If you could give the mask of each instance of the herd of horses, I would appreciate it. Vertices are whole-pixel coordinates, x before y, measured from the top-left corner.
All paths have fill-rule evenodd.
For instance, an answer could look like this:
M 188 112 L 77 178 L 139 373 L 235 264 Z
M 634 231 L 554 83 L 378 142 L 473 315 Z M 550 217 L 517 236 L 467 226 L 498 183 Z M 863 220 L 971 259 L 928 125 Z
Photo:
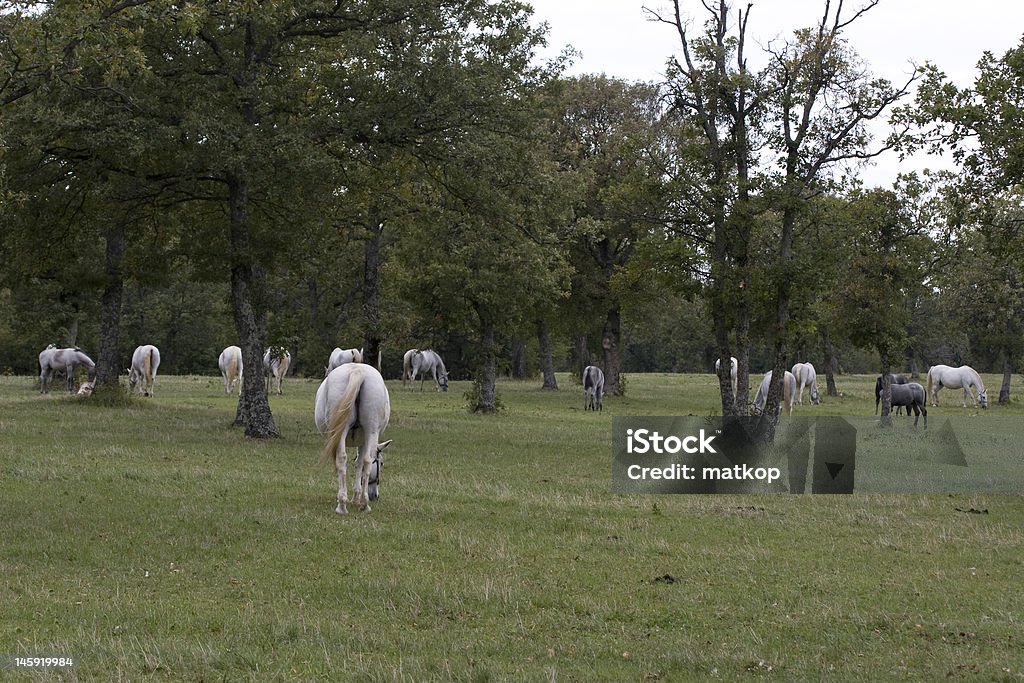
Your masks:
M 337 512 L 344 515 L 348 510 L 346 445 L 356 445 L 356 452 L 352 502 L 366 512 L 370 510 L 370 502 L 378 498 L 384 449 L 392 442 L 379 440 L 390 419 L 390 398 L 383 377 L 377 369 L 363 362 L 363 350 L 335 348 L 329 356 L 324 379 L 317 390 L 314 407 L 314 421 L 318 431 L 327 438 L 322 457 L 334 463 L 338 479 Z M 60 370 L 66 372 L 68 393 L 73 392 L 75 367 L 81 365 L 87 368 L 89 378 L 80 387 L 79 394 L 91 394 L 95 389 L 96 363 L 78 347 L 59 349 L 51 345 L 39 354 L 41 394 L 48 393 L 51 374 Z M 432 349 L 409 349 L 403 357 L 403 385 L 419 377 L 421 392 L 426 376 L 431 376 L 437 390 L 448 391 L 448 372 L 440 355 Z M 128 374 L 130 392 L 138 386 L 144 396 L 152 396 L 161 353 L 154 345 L 141 345 L 134 350 Z M 268 395 L 276 385 L 276 394 L 282 394 L 282 381 L 291 363 L 291 354 L 285 347 L 270 347 L 264 352 L 263 365 Z M 233 345 L 225 348 L 217 359 L 226 394 L 231 396 L 238 385 L 240 394 L 244 368 L 241 347 Z
M 966 408 L 969 398 L 975 408 L 988 408 L 987 393 L 979 373 L 967 365 L 955 367 L 940 364 L 930 367 L 927 377 L 927 389 L 918 383 L 908 381 L 904 375 L 889 374 L 891 406 L 898 413 L 905 408 L 908 416 L 914 410 L 916 428 L 920 417 L 924 416 L 924 428 L 927 429 L 927 403 L 930 395 L 933 407 L 939 405 L 938 393 L 942 388 L 963 389 L 962 406 Z M 804 388 L 808 387 L 811 404 L 820 405 L 820 394 L 817 386 L 815 369 L 811 363 L 796 363 L 791 370 L 786 372 L 783 384 L 783 399 L 780 410 L 791 416 L 794 402 L 802 405 Z M 755 414 L 761 414 L 765 405 L 773 371 L 768 371 L 761 382 L 752 405 Z M 883 396 L 885 384 L 880 375 L 875 383 L 875 415 Z M 731 358 L 730 377 L 734 395 L 736 391 L 737 359 Z M 721 372 L 721 363 L 716 359 L 715 370 L 718 376 Z
M 362 349 L 333 349 L 315 397 L 314 423 L 326 440 L 322 459 L 333 462 L 338 480 L 337 513 L 348 513 L 347 444 L 356 446 L 352 503 L 367 512 L 371 502 L 378 498 L 384 451 L 392 441 L 380 441 L 390 418 L 390 397 L 382 375 L 374 366 L 364 363 Z M 988 408 L 987 392 L 979 374 L 969 366 L 932 365 L 927 375 L 927 389 L 901 375 L 888 376 L 892 408 L 915 412 L 915 427 L 923 414 L 926 429 L 928 396 L 937 407 L 939 390 L 962 388 L 964 408 L 969 396 L 975 407 Z M 80 348 L 57 348 L 51 344 L 39 354 L 41 394 L 48 393 L 50 376 L 59 371 L 65 372 L 68 392 L 73 392 L 75 367 L 82 365 L 87 369 L 88 379 L 80 385 L 80 395 L 94 392 L 97 366 Z M 440 354 L 430 349 L 409 349 L 403 356 L 402 386 L 419 377 L 421 392 L 427 375 L 432 377 L 436 390 L 448 391 L 448 373 Z M 792 416 L 794 402 L 802 405 L 805 388 L 813 405 L 821 403 L 814 366 L 809 363 L 798 363 L 785 373 L 781 410 Z M 152 396 L 161 354 L 154 345 L 140 345 L 134 350 L 128 376 L 130 392 L 139 389 L 144 396 Z M 291 361 L 291 353 L 283 347 L 269 347 L 262 356 L 268 395 L 274 385 L 279 395 Z M 217 359 L 227 395 L 233 394 L 236 384 L 240 389 L 243 372 L 242 352 L 239 346 L 227 346 Z M 603 411 L 605 376 L 601 368 L 590 364 L 583 370 L 584 411 Z M 770 370 L 763 378 L 752 404 L 755 414 L 762 414 L 773 374 Z M 734 396 L 737 388 L 737 360 L 731 357 L 730 377 Z M 876 378 L 876 414 L 885 389 L 882 376 Z M 715 361 L 715 374 L 721 376 L 721 362 Z

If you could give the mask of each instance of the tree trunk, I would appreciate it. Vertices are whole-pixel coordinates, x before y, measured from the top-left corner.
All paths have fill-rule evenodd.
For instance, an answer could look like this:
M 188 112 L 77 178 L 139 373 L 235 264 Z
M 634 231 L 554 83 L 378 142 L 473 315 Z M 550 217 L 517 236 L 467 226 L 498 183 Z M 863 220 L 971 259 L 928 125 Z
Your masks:
M 574 343 L 577 365 L 577 369 L 574 380 L 582 384 L 582 375 L 585 368 L 592 363 L 589 351 L 589 344 L 586 335 L 579 335 L 574 338 Z
M 602 346 L 604 354 L 605 395 L 621 396 L 626 392 L 621 380 L 620 329 L 620 309 L 617 304 L 610 308 L 607 313 L 602 338 Z
M 528 375 L 526 356 L 526 347 L 522 340 L 515 336 L 511 342 L 512 359 L 511 368 L 511 375 L 513 379 L 526 379 Z
M 483 363 L 478 376 L 479 393 L 476 404 L 473 408 L 473 412 L 488 414 L 495 413 L 497 409 L 496 392 L 496 363 L 495 332 L 493 324 L 481 320 L 481 341 L 483 353 Z
M 379 210 L 375 207 L 370 209 L 367 225 L 368 237 L 364 246 L 363 310 L 364 318 L 363 362 L 372 365 L 380 371 L 380 351 L 382 339 L 379 300 L 379 276 L 381 241 L 384 226 Z
M 1007 405 L 1010 401 L 1010 389 L 1012 377 L 1010 358 L 1009 353 L 1004 350 L 1002 354 L 1002 381 L 998 399 L 999 405 Z
M 838 361 L 834 354 L 834 350 L 831 341 L 829 330 L 823 326 L 821 333 L 822 335 L 822 346 L 826 379 L 826 395 L 836 397 L 838 393 L 835 379 L 838 369 Z
M 537 323 L 538 342 L 543 378 L 543 382 L 542 389 L 554 390 L 558 389 L 554 368 L 550 338 L 547 330 L 546 321 L 542 318 L 538 318 Z
M 882 390 L 881 397 L 880 420 L 880 426 L 885 427 L 892 427 L 891 404 L 891 363 L 887 350 L 881 347 L 879 351 L 881 363 Z M 911 408 L 907 407 L 906 412 L 909 414 Z
M 120 385 L 120 361 L 119 330 L 123 293 L 122 261 L 125 249 L 125 227 L 120 221 L 116 221 L 109 227 L 106 238 L 105 273 L 105 284 L 102 296 L 101 312 L 100 345 L 97 359 L 96 376 L 96 388 L 101 391 L 118 389 Z
M 783 397 L 783 388 L 788 357 L 787 340 L 790 312 L 792 278 L 787 276 L 793 260 L 793 242 L 795 230 L 798 195 L 791 189 L 783 209 L 778 266 L 781 271 L 777 277 L 776 299 L 775 340 L 775 354 L 772 377 L 758 430 L 761 438 L 770 444 L 774 439 L 774 431 Z M 792 178 L 794 171 L 787 167 L 787 176 Z M 795 161 L 791 159 L 787 162 L 791 168 L 795 165 Z
M 254 438 L 266 438 L 279 436 L 270 408 L 266 393 L 262 364 L 266 335 L 266 308 L 262 292 L 265 276 L 262 268 L 252 262 L 251 239 L 249 224 L 247 180 L 240 174 L 229 174 L 228 181 L 231 248 L 235 259 L 231 269 L 231 285 L 233 312 L 243 360 L 243 377 L 235 423 L 244 427 L 245 435 Z

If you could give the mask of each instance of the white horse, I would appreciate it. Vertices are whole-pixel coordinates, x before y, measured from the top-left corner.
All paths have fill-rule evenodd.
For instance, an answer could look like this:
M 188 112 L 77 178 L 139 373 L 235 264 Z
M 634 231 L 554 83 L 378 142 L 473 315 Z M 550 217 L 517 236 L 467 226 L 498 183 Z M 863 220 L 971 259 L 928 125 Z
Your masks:
M 820 396 L 816 380 L 816 373 L 815 369 L 811 363 L 806 363 L 796 363 L 792 368 L 792 374 L 794 375 L 798 389 L 797 403 L 802 405 L 802 395 L 805 387 L 809 387 L 811 404 L 820 405 Z
M 268 348 L 263 357 L 263 364 L 264 374 L 267 379 L 266 386 L 266 390 L 269 395 L 271 389 L 271 385 L 276 381 L 277 389 L 277 394 L 282 394 L 282 381 L 290 365 L 291 357 L 289 351 L 282 346 Z
M 362 363 L 362 355 L 361 350 L 355 348 L 344 350 L 340 348 L 336 347 L 330 355 L 326 373 L 328 374 L 336 368 L 346 363 Z
M 152 396 L 157 369 L 160 363 L 160 353 L 157 347 L 150 345 L 140 345 L 134 350 L 131 365 L 128 371 L 129 390 L 133 391 L 141 380 L 141 391 L 144 396 Z
M 409 349 L 403 357 L 403 385 L 407 378 L 414 382 L 418 374 L 421 380 L 421 392 L 423 388 L 423 383 L 428 372 L 432 373 L 436 385 L 435 390 L 439 389 L 446 393 L 448 389 L 448 375 L 444 364 L 439 354 L 429 349 L 425 350 Z
M 51 345 L 40 353 L 38 358 L 41 370 L 40 375 L 40 385 L 41 393 L 45 394 L 49 392 L 48 382 L 52 371 L 61 370 L 66 371 L 67 390 L 70 394 L 73 390 L 74 376 L 74 368 L 80 364 L 85 365 L 88 369 L 88 381 L 93 387 L 96 379 L 96 365 L 89 356 L 76 347 L 70 348 L 57 348 Z
M 603 411 L 603 394 L 605 379 L 603 371 L 597 366 L 589 365 L 584 369 L 583 376 L 584 394 L 585 398 L 584 407 L 585 411 L 590 410 Z
M 353 363 L 339 366 L 324 379 L 316 393 L 314 418 L 318 431 L 327 436 L 322 458 L 334 462 L 338 480 L 337 513 L 346 515 L 348 501 L 346 475 L 347 462 L 346 445 L 351 441 L 357 448 L 352 502 L 365 511 L 370 511 L 370 501 L 378 498 L 380 473 L 383 462 L 381 453 L 392 441 L 379 442 L 380 435 L 387 426 L 390 416 L 390 399 L 384 380 L 378 371 L 370 365 Z
M 790 372 L 786 371 L 783 384 L 784 393 L 780 411 L 784 409 L 787 416 L 791 416 L 796 392 L 796 380 L 794 375 Z M 765 405 L 772 376 L 772 371 L 768 371 L 764 377 L 760 386 L 755 396 L 753 407 L 755 414 L 760 415 Z
M 938 391 L 943 388 L 963 388 L 963 399 L 962 406 L 967 408 L 966 402 L 969 395 L 975 407 L 988 408 L 987 394 L 979 373 L 969 366 L 965 365 L 955 368 L 944 365 L 936 365 L 929 368 L 927 383 L 927 394 L 932 397 L 933 405 L 938 407 Z M 977 400 L 975 400 L 973 389 L 977 391 Z
M 219 367 L 224 381 L 226 394 L 230 395 L 233 391 L 234 383 L 238 383 L 240 393 L 243 374 L 243 366 L 242 353 L 240 347 L 236 346 L 229 346 L 222 351 L 219 358 Z
M 735 357 L 730 357 L 730 363 L 731 367 L 730 372 L 730 377 L 734 401 L 737 393 L 737 382 L 738 362 Z M 720 376 L 721 359 L 716 359 L 715 364 L 715 372 L 716 376 Z

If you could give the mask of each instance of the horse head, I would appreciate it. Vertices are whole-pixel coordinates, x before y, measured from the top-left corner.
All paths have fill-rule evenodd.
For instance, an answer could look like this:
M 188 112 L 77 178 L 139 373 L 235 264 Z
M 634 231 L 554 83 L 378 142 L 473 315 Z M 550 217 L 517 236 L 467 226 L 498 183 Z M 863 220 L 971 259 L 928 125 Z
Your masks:
M 978 400 L 980 405 L 982 409 L 987 409 L 988 406 L 987 391 L 983 390 L 978 393 Z
M 368 492 L 368 499 L 375 502 L 379 497 L 379 486 L 383 464 L 383 459 L 382 452 L 393 440 L 388 440 L 377 445 L 377 451 L 369 469 Z
M 819 392 L 816 385 L 811 386 L 810 396 L 811 400 L 814 405 L 820 405 L 821 401 Z
M 89 396 L 93 395 L 95 388 L 95 380 L 91 378 L 91 380 L 81 385 L 78 391 L 78 395 Z

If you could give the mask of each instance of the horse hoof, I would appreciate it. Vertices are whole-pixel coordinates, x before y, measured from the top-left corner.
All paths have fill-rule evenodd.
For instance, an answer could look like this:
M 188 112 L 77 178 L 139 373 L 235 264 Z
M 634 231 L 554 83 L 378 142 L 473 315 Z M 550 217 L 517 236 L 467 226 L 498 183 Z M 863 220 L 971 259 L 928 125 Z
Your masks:
M 347 514 L 347 507 L 344 505 L 339 503 L 335 510 L 337 514 Z

